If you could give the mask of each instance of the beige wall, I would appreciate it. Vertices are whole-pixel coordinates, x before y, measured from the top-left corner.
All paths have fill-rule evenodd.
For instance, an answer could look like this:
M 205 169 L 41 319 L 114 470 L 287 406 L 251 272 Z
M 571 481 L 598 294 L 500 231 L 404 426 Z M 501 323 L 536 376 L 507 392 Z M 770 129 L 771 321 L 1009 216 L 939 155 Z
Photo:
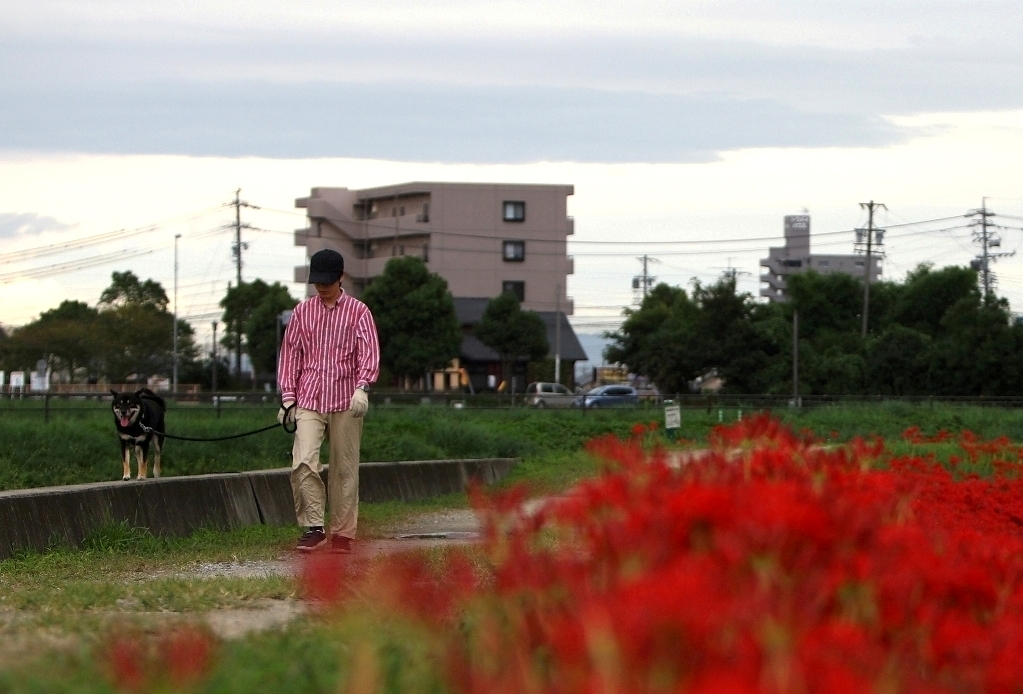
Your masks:
M 445 278 L 454 297 L 492 297 L 500 294 L 504 280 L 525 282 L 525 309 L 554 311 L 559 286 L 561 310 L 571 315 L 572 309 L 565 286 L 573 264 L 567 256 L 567 236 L 573 229 L 567 214 L 567 196 L 573 193 L 572 185 L 463 184 L 457 183 L 412 183 L 358 191 L 334 188 L 318 188 L 295 204 L 308 210 L 310 225 L 306 236 L 307 256 L 324 247 L 333 247 L 345 256 L 347 273 L 357 294 L 363 283 L 381 272 L 394 247 L 395 219 L 391 214 L 397 192 L 399 206 L 405 205 L 405 215 L 398 218 L 398 247 L 404 247 L 406 255 L 423 255 L 423 245 L 427 245 L 428 268 Z M 525 201 L 526 210 L 524 222 L 504 222 L 502 204 L 506 201 Z M 522 263 L 503 260 L 503 240 L 525 241 L 525 259 Z M 360 202 L 370 211 L 375 201 L 377 210 L 370 220 L 356 220 L 355 203 Z M 421 219 L 423 203 L 429 203 L 429 221 Z M 363 248 L 369 246 L 371 257 L 363 258 Z

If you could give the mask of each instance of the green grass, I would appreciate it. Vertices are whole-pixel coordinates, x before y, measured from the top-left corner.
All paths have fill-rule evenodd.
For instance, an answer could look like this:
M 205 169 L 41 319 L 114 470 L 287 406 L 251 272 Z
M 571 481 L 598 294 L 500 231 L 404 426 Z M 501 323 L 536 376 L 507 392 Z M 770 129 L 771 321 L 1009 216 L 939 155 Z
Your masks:
M 478 457 L 512 457 L 531 459 L 577 451 L 589 438 L 611 432 L 623 434 L 636 422 L 659 418 L 658 410 L 622 410 L 597 412 L 508 410 L 457 410 L 440 407 L 374 407 L 367 416 L 362 443 L 363 462 Z M 61 411 L 55 405 L 49 422 L 44 422 L 41 411 L 22 408 L 13 409 L 6 403 L 0 411 L 0 490 L 120 479 L 119 447 L 109 412 L 98 404 L 87 410 Z M 162 471 L 167 476 L 272 468 L 290 466 L 292 438 L 279 429 L 234 441 L 201 443 L 167 440 Z M 251 430 L 274 422 L 275 407 L 226 408 L 218 420 L 212 410 L 173 405 L 168 414 L 168 432 L 186 436 L 213 437 Z
M 215 665 L 207 680 L 198 687 L 188 690 L 210 694 L 250 694 L 254 692 L 271 692 L 275 694 L 326 693 L 337 691 L 350 655 L 350 638 L 311 620 L 303 620 L 279 631 L 271 631 L 220 644 Z M 105 632 L 83 640 L 76 647 L 51 649 L 44 653 L 25 653 L 21 661 L 0 670 L 0 694 L 112 694 L 117 691 L 109 682 L 102 662 Z
M 437 406 L 374 406 L 367 417 L 361 444 L 364 462 L 475 457 L 518 457 L 524 462 L 514 478 L 530 477 L 543 490 L 557 489 L 592 471 L 592 463 L 577 455 L 587 440 L 608 433 L 626 435 L 635 422 L 664 421 L 660 408 L 593 411 L 508 409 L 500 410 L 458 410 Z M 111 418 L 103 403 L 54 403 L 49 422 L 44 422 L 39 403 L 14 403 L 0 401 L 0 490 L 120 479 L 119 449 Z M 1012 440 L 1023 441 L 1023 409 L 890 402 L 875 404 L 830 405 L 796 410 L 784 407 L 773 412 L 798 429 L 807 428 L 826 439 L 834 431 L 840 441 L 876 433 L 893 442 L 911 424 L 930 434 L 943 427 L 955 433 L 967 428 L 987 439 L 1006 434 Z M 211 443 L 168 441 L 164 458 L 165 476 L 284 467 L 290 465 L 291 437 L 280 429 L 237 440 Z M 250 430 L 273 423 L 276 411 L 274 406 L 226 406 L 219 420 L 212 409 L 186 405 L 172 406 L 168 416 L 168 431 L 186 436 L 215 437 Z M 738 409 L 683 409 L 681 437 L 702 442 L 713 425 L 736 420 Z

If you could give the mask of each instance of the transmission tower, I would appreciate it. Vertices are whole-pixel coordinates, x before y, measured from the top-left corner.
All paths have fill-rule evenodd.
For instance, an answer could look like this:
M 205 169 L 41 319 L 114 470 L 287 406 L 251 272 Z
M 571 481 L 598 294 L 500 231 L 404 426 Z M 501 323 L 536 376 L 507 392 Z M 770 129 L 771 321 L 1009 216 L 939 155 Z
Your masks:
M 966 216 L 977 218 L 969 224 L 973 229 L 973 241 L 980 245 L 981 251 L 970 263 L 971 268 L 979 273 L 985 301 L 990 301 L 997 278 L 991 267 L 992 262 L 999 258 L 1012 256 L 1015 252 L 992 252 L 991 248 L 1001 248 L 1001 237 L 993 230 L 1001 227 L 990 222 L 989 218 L 996 214 L 987 208 L 985 196 L 982 200 L 982 207 L 968 212 Z

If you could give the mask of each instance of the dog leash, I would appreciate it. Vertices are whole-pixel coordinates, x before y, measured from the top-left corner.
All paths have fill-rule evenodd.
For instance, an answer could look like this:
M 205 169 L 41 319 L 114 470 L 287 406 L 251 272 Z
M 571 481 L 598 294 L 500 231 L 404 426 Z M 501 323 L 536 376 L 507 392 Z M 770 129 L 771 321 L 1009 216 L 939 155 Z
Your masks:
M 287 408 L 283 422 L 247 432 L 227 436 L 203 438 L 201 437 L 191 437 L 179 436 L 157 431 L 140 422 L 138 422 L 144 433 L 148 434 L 152 433 L 167 438 L 176 440 L 200 442 L 211 442 L 228 440 L 241 438 L 260 433 L 281 427 L 288 433 L 293 434 L 297 429 L 297 421 L 289 428 L 287 424 L 288 420 L 288 413 L 295 407 L 294 403 L 291 407 Z

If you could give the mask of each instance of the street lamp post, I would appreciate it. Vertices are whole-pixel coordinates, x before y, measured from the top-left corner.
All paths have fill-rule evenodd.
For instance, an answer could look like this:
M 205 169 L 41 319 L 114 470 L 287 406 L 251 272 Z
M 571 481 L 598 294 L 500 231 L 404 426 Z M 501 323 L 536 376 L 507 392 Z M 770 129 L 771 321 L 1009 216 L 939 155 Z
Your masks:
M 172 392 L 176 394 L 178 389 L 179 352 L 178 351 L 178 241 L 181 237 L 181 234 L 175 234 L 174 239 L 174 300 L 173 323 L 173 362 L 172 385 Z

